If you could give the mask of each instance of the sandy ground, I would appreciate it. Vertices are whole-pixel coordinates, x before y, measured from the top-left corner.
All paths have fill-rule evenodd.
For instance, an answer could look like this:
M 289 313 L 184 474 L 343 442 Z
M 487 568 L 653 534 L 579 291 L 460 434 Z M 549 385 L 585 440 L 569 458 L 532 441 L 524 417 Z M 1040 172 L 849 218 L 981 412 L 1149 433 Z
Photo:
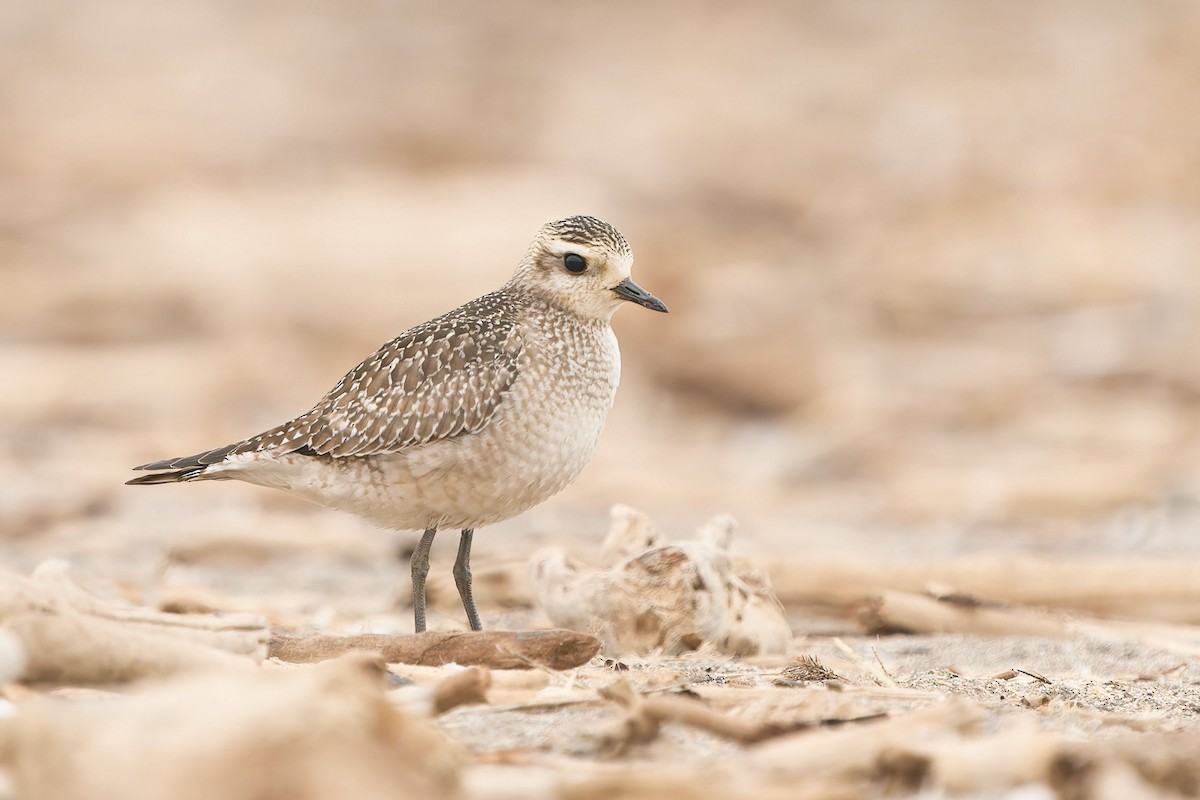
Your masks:
M 635 277 L 672 306 L 667 318 L 625 308 L 615 322 L 626 363 L 621 391 L 595 462 L 553 501 L 476 537 L 476 565 L 521 564 L 547 544 L 594 555 L 616 501 L 639 507 L 676 536 L 725 511 L 741 522 L 734 550 L 785 578 L 781 567 L 815 559 L 883 567 L 1031 554 L 1052 562 L 1200 564 L 1200 192 L 1200 107 L 1193 101 L 1200 9 L 1196 3 L 757 2 L 732 5 L 507 4 L 142 2 L 41 4 L 19 0 L 0 10 L 0 533 L 4 565 L 24 573 L 49 559 L 68 559 L 75 577 L 94 592 L 152 606 L 176 596 L 202 597 L 218 610 L 264 613 L 277 626 L 338 632 L 411 630 L 406 556 L 416 539 L 246 485 L 124 488 L 130 465 L 236 441 L 307 409 L 352 364 L 395 333 L 502 283 L 539 223 L 569 213 L 593 213 L 621 226 L 636 251 Z M 787 657 L 761 663 L 713 657 L 631 661 L 639 681 L 656 671 L 697 689 L 745 682 L 750 716 L 791 658 L 813 653 L 864 695 L 839 715 L 909 711 L 959 694 L 983 704 L 993 725 L 1014 718 L 1077 742 L 1194 728 L 1200 712 L 1200 640 L 1181 634 L 1169 648 L 1140 637 L 989 635 L 977 632 L 864 635 L 854 602 L 822 602 L 792 585 L 780 588 L 797 639 Z M 613 709 L 599 701 L 534 708 L 462 708 L 438 725 L 472 754 L 531 753 L 590 762 L 600 756 L 585 734 Z M 742 746 L 678 727 L 635 757 L 667 765 L 750 758 Z M 1063 608 L 1150 624 L 1200 625 L 1200 582 L 1170 586 L 1170 611 L 1117 610 L 1095 595 Z M 540 610 L 482 597 L 488 627 L 545 627 Z M 431 626 L 458 630 L 461 616 L 443 582 Z M 434 573 L 447 573 L 454 548 L 438 540 Z M 487 779 L 467 778 L 466 794 L 486 795 Z M 593 687 L 608 673 L 596 665 L 581 681 Z

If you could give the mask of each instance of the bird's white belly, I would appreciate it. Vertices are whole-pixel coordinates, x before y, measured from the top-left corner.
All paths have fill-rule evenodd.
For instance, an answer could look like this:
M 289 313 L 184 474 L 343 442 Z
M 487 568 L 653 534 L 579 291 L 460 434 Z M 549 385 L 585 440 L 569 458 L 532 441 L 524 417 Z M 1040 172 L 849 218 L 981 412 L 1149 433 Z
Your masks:
M 411 482 L 416 494 L 415 503 L 428 518 L 427 526 L 469 528 L 490 524 L 512 517 L 553 496 L 572 482 L 591 459 L 607 414 L 560 415 L 542 416 L 538 426 L 523 424 L 491 425 L 478 435 L 429 445 L 407 455 L 407 463 L 395 472 L 398 486 Z

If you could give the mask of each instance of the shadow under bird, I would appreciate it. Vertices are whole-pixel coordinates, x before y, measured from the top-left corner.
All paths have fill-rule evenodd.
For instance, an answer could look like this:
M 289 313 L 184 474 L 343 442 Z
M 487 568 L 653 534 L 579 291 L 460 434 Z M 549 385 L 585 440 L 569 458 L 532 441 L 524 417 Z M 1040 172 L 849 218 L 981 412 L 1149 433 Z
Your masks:
M 627 301 L 664 313 L 666 305 L 631 280 L 632 252 L 623 235 L 609 224 L 589 216 L 574 216 L 543 225 L 506 285 L 394 338 L 347 373 L 310 411 L 256 436 L 198 454 L 152 462 L 133 468 L 154 472 L 128 481 L 132 485 L 230 479 L 280 489 L 321 505 L 352 512 L 388 529 L 424 531 L 411 559 L 415 630 L 426 630 L 425 587 L 431 544 L 439 528 L 462 530 L 453 574 L 471 629 L 482 629 L 473 596 L 469 560 L 474 529 L 516 516 L 564 489 L 590 461 L 614 399 L 620 376 L 620 354 L 610 321 L 617 308 Z

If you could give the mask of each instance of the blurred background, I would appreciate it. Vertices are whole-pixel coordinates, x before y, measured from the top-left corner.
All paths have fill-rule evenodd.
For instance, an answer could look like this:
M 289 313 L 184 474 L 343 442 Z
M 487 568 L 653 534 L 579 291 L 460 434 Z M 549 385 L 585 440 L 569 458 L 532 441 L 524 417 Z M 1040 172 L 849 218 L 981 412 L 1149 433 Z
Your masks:
M 626 307 L 615 319 L 626 363 L 623 384 L 597 458 L 574 486 L 540 508 L 477 536 L 478 562 L 500 553 L 522 557 L 547 542 L 595 547 L 610 503 L 632 503 L 677 535 L 719 511 L 739 518 L 743 551 L 788 559 L 836 549 L 878 558 L 1014 549 L 1092 553 L 1196 551 L 1200 524 L 1200 103 L 1200 3 L 978 0 L 632 3 L 117 0 L 110 2 L 10 0 L 0 7 L 0 519 L 6 563 L 25 569 L 50 556 L 143 587 L 157 582 L 170 552 L 177 582 L 233 581 L 229 568 L 203 578 L 181 571 L 203 541 L 278 541 L 276 586 L 362 590 L 367 611 L 407 592 L 407 566 L 390 556 L 413 538 L 238 483 L 127 489 L 129 465 L 235 442 L 305 410 L 348 368 L 394 334 L 503 283 L 541 222 L 579 212 L 606 218 L 624 231 L 637 255 L 634 278 L 672 306 L 668 317 Z

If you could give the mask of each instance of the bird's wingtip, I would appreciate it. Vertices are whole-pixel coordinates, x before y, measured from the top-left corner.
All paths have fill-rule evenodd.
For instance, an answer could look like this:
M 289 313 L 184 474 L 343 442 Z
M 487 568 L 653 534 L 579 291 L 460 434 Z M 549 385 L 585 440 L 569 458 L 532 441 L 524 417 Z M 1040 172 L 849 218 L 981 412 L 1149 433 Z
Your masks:
M 171 471 L 161 472 L 139 476 L 126 481 L 124 485 L 150 485 L 188 481 L 197 479 L 206 471 L 206 467 L 191 467 Z

